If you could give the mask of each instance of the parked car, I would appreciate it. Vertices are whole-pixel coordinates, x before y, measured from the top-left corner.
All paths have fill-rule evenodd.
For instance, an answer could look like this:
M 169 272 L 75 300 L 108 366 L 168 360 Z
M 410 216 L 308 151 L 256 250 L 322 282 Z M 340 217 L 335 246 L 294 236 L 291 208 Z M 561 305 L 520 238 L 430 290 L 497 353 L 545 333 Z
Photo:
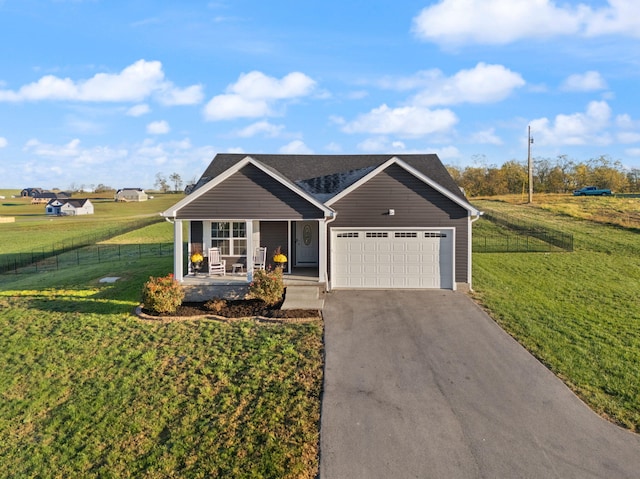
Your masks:
M 595 186 L 588 186 L 574 191 L 573 194 L 575 196 L 598 196 L 611 195 L 612 193 L 610 189 L 602 189 Z

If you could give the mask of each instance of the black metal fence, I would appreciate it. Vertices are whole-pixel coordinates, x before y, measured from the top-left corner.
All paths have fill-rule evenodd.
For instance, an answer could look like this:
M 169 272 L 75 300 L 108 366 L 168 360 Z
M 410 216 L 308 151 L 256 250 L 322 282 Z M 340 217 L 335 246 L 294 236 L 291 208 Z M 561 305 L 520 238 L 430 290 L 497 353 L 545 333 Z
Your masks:
M 111 261 L 137 257 L 173 254 L 173 244 L 99 244 L 99 242 L 159 222 L 158 217 L 150 217 L 96 234 L 71 239 L 67 241 L 53 243 L 49 246 L 36 249 L 23 253 L 16 253 L 0 258 L 0 274 L 58 269 L 71 264 L 87 264 Z
M 498 233 L 473 232 L 473 251 L 478 253 L 487 252 L 546 252 L 573 251 L 573 235 L 525 220 L 511 217 L 502 213 L 485 211 L 483 218 L 503 227 L 505 231 Z
M 5 265 L 4 274 L 14 274 L 53 271 L 69 267 L 119 261 L 133 260 L 148 257 L 172 256 L 174 248 L 172 243 L 156 243 L 152 244 L 97 244 L 71 250 L 56 255 L 39 258 L 28 264 L 18 267 L 17 260 L 13 268 L 7 268 L 12 265 Z

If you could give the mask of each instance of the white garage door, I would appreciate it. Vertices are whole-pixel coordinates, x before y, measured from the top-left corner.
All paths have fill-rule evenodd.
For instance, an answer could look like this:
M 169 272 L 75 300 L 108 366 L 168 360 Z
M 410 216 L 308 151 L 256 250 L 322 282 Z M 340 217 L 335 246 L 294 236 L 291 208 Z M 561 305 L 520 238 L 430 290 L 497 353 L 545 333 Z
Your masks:
M 415 289 L 433 288 L 454 289 L 454 260 L 453 247 L 454 233 L 452 229 L 441 229 L 392 230 L 380 229 L 332 229 L 331 266 L 332 288 L 398 288 Z

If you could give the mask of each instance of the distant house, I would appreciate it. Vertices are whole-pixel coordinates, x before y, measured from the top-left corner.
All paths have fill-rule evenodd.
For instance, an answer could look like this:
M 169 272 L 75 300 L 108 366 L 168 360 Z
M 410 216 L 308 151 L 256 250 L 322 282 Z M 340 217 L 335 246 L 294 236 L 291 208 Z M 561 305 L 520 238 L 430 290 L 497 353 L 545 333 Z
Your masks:
M 70 195 L 64 192 L 60 192 L 56 193 L 47 191 L 43 191 L 36 194 L 32 196 L 31 204 L 35 204 L 48 203 L 54 199 L 64 200 L 69 199 Z
M 44 211 L 47 215 L 68 216 L 94 214 L 94 207 L 89 199 L 56 199 L 58 198 L 49 200 Z
M 30 188 L 25 188 L 21 191 L 20 195 L 23 197 L 34 197 L 42 193 L 44 193 L 45 190 L 41 189 L 43 188 L 36 187 L 28 187 Z
M 142 188 L 124 188 L 120 189 L 116 192 L 115 199 L 117 201 L 123 201 L 127 202 L 134 201 L 144 201 L 148 200 L 148 196 Z

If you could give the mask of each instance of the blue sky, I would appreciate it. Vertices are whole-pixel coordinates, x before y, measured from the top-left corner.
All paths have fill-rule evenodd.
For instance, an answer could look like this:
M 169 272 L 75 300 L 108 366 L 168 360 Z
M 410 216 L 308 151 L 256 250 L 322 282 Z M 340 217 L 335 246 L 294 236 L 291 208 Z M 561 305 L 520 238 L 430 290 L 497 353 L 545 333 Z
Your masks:
M 96 185 L 153 187 L 156 174 L 179 173 L 185 183 L 197 178 L 217 152 L 276 153 L 437 153 L 448 166 L 499 165 L 512 159 L 526 161 L 528 125 L 534 138 L 533 157 L 553 158 L 561 154 L 582 162 L 605 155 L 630 168 L 640 168 L 640 3 L 636 0 L 553 1 L 549 0 L 332 1 L 312 2 L 235 0 L 215 1 L 117 0 L 0 0 L 0 179 L 0 188 L 38 186 L 46 188 Z

